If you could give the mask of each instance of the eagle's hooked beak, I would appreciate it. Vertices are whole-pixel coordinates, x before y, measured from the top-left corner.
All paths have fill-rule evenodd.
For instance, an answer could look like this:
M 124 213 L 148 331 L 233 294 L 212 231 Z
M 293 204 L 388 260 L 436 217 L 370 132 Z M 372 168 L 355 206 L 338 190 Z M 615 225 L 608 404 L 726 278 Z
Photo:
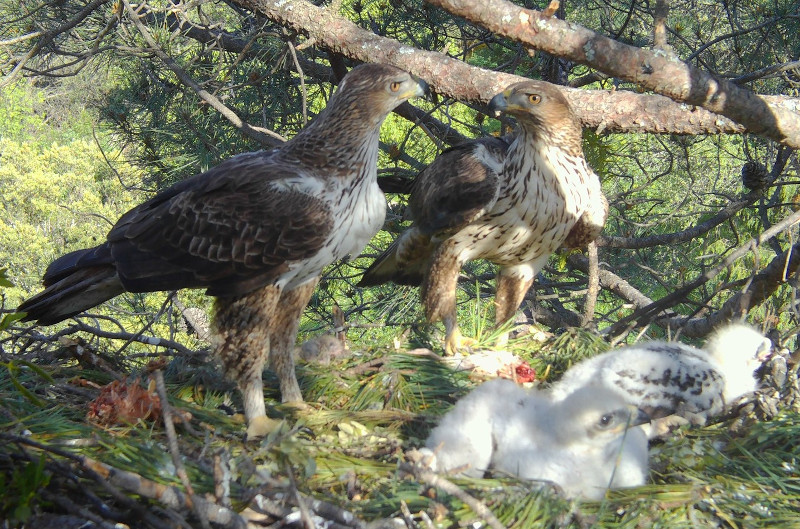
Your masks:
M 427 98 L 430 94 L 430 88 L 427 82 L 420 78 L 412 74 L 410 74 L 412 78 L 416 83 L 416 87 L 413 94 L 409 95 L 408 99 L 415 97 L 421 97 L 425 96 Z
M 633 427 L 649 423 L 651 422 L 651 418 L 648 413 L 641 409 L 635 406 L 630 406 L 630 420 L 629 427 Z
M 499 117 L 508 107 L 508 96 L 507 92 L 501 92 L 493 97 L 488 104 L 489 115 L 495 117 Z

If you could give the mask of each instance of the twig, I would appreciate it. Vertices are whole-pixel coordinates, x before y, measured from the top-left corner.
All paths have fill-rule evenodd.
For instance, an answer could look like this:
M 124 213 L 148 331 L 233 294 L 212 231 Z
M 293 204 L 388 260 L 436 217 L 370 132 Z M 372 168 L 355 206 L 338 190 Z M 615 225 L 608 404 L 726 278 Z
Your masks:
M 168 339 L 152 336 L 145 336 L 139 333 L 119 332 L 106 331 L 97 327 L 91 326 L 79 320 L 75 320 L 77 324 L 65 328 L 55 334 L 47 336 L 39 332 L 33 331 L 33 328 L 21 329 L 32 335 L 35 340 L 46 342 L 56 342 L 59 338 L 73 334 L 80 331 L 86 332 L 96 337 L 101 338 L 116 339 L 130 341 L 177 351 L 188 356 L 194 356 L 199 353 L 190 349 L 177 342 Z
M 89 522 L 83 526 L 91 527 L 95 525 L 102 529 L 115 529 L 120 526 L 113 523 L 109 523 L 85 507 L 76 504 L 63 494 L 55 494 L 45 489 L 38 492 L 44 500 L 51 502 L 68 512 L 79 516 Z
M 286 461 L 285 465 L 285 469 L 290 481 L 291 491 L 294 497 L 298 507 L 302 523 L 305 529 L 315 529 L 315 525 L 307 506 L 298 489 L 294 474 L 290 464 Z
M 334 525 L 352 527 L 358 529 L 363 529 L 366 524 L 352 513 L 336 505 L 310 497 L 298 492 L 298 493 L 307 506 L 315 513 L 324 519 L 332 521 Z
M 467 505 L 479 516 L 485 520 L 492 529 L 506 529 L 504 525 L 500 522 L 485 504 L 467 493 L 462 489 L 452 482 L 437 474 L 418 465 L 401 461 L 399 465 L 400 472 L 412 475 L 416 479 L 421 481 L 430 486 L 438 488 L 455 497 Z
M 192 509 L 198 517 L 204 529 L 210 529 L 210 525 L 204 512 L 197 507 L 195 494 L 181 457 L 174 425 L 172 412 L 169 404 L 163 376 L 161 369 L 156 369 L 153 373 L 156 383 L 157 392 L 160 399 L 165 429 L 167 436 L 169 449 L 172 460 L 176 470 L 176 474 L 180 479 L 187 493 L 187 500 Z
M 401 513 L 405 522 L 406 526 L 410 529 L 417 529 L 418 525 L 414 520 L 412 515 L 405 501 L 401 500 L 400 505 L 401 509 Z
M 230 508 L 232 504 L 230 498 L 230 490 L 231 474 L 229 462 L 230 455 L 225 448 L 221 448 L 213 455 L 213 469 L 215 488 L 215 496 L 217 501 L 225 507 Z
M 287 41 L 286 43 L 294 64 L 299 76 L 301 93 L 301 100 L 303 121 L 302 123 L 305 127 L 308 121 L 307 108 L 307 93 L 304 73 L 298 59 L 295 47 L 291 41 Z

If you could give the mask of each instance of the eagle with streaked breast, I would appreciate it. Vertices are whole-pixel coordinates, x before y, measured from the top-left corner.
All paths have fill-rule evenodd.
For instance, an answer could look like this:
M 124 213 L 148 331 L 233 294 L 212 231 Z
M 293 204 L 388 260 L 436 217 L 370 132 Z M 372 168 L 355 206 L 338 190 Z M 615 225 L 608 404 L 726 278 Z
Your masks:
M 421 285 L 421 297 L 428 322 L 443 321 L 446 329 L 445 352 L 450 354 L 472 343 L 460 333 L 456 319 L 456 289 L 460 269 L 468 260 L 485 259 L 498 265 L 495 321 L 498 326 L 513 316 L 538 273 L 558 246 L 581 247 L 593 241 L 601 231 L 608 213 L 608 204 L 602 192 L 599 179 L 587 164 L 582 151 L 581 126 L 562 93 L 553 85 L 538 81 L 515 83 L 490 100 L 489 108 L 494 114 L 506 113 L 517 119 L 518 130 L 510 145 L 500 138 L 482 138 L 446 151 L 417 176 L 409 202 L 412 225 L 367 269 L 360 282 L 363 287 L 392 281 L 402 284 Z
M 279 378 L 283 402 L 303 401 L 291 356 L 301 313 L 311 295 L 323 268 L 336 260 L 359 253 L 385 222 L 386 199 L 376 183 L 379 130 L 386 116 L 402 102 L 425 93 L 425 82 L 391 65 L 367 64 L 354 68 L 342 80 L 335 94 L 314 121 L 289 141 L 273 150 L 240 154 L 203 173 L 181 181 L 123 215 L 107 235 L 106 242 L 96 247 L 72 252 L 52 262 L 44 276 L 45 290 L 20 304 L 19 310 L 27 313 L 26 319 L 49 325 L 78 314 L 124 292 L 143 292 L 205 287 L 207 294 L 215 297 L 214 346 L 227 376 L 236 382 L 242 393 L 249 434 L 260 435 L 270 428 L 263 396 L 262 371 L 268 359 Z

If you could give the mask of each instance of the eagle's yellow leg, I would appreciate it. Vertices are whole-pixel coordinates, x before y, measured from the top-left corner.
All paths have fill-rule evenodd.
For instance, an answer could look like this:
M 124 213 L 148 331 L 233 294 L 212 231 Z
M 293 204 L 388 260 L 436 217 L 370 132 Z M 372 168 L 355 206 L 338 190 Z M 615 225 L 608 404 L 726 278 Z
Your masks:
M 533 273 L 529 266 L 523 266 L 514 267 L 504 267 L 499 270 L 496 281 L 495 308 L 495 324 L 497 328 L 513 318 L 534 280 Z M 496 345 L 503 348 L 508 342 L 508 333 L 503 333 L 497 340 Z
M 280 294 L 280 289 L 274 286 L 267 286 L 241 297 L 216 299 L 214 320 L 215 340 L 214 348 L 221 361 L 226 376 L 231 380 L 235 381 L 242 394 L 245 416 L 248 426 L 257 423 L 268 423 L 263 392 L 262 372 L 270 352 L 270 326 Z
M 458 277 L 462 263 L 456 253 L 454 240 L 450 239 L 441 244 L 437 249 L 432 259 L 430 267 L 426 274 L 421 287 L 421 297 L 427 320 L 432 323 L 443 320 L 446 331 L 444 350 L 446 355 L 452 355 L 459 351 L 467 349 L 477 342 L 473 339 L 464 337 L 459 330 L 456 317 L 456 292 Z
M 270 340 L 271 346 L 270 359 L 270 367 L 277 375 L 280 385 L 281 398 L 283 403 L 293 403 L 299 408 L 303 407 L 303 399 L 296 376 L 293 353 L 302 312 L 310 299 L 320 277 L 315 277 L 293 289 L 282 292 L 273 320 L 270 325 L 271 331 Z

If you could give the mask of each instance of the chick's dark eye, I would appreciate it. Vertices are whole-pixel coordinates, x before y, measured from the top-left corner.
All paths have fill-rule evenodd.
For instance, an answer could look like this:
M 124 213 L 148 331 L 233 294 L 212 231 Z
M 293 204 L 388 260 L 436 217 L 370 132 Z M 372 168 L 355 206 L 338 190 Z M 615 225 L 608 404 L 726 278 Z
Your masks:
M 528 97 L 529 102 L 534 105 L 540 104 L 541 100 L 541 96 L 537 94 L 530 94 Z
M 397 92 L 400 90 L 401 84 L 401 83 L 397 81 L 390 83 L 390 90 L 393 92 Z
M 602 416 L 599 422 L 600 426 L 605 428 L 611 425 L 613 421 L 613 415 L 609 414 L 607 414 Z

